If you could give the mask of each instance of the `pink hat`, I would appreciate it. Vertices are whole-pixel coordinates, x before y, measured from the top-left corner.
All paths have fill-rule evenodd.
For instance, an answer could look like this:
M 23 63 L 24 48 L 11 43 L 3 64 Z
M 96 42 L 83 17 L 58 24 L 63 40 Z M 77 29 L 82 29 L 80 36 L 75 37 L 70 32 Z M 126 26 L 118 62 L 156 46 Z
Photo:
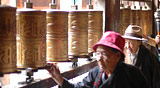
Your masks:
M 125 40 L 120 34 L 113 31 L 108 31 L 104 33 L 99 41 L 93 46 L 93 50 L 96 51 L 97 47 L 100 45 L 102 45 L 113 48 L 119 50 L 124 56 L 123 49 L 124 51 Z

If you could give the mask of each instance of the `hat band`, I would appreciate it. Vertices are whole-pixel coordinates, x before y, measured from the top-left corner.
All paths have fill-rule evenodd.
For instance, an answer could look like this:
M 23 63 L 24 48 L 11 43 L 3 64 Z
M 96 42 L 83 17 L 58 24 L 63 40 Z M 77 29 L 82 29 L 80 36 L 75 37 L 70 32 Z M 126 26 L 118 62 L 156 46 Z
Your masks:
M 142 36 L 132 33 L 127 33 L 124 35 L 134 37 L 142 38 Z

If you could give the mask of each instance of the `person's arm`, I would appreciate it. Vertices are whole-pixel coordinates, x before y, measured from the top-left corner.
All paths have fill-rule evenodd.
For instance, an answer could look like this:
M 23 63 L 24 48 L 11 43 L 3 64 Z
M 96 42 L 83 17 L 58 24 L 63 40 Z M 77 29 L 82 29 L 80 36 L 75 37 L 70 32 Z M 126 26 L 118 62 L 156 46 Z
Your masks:
M 51 67 L 48 69 L 47 69 L 50 74 L 55 81 L 59 86 L 62 86 L 64 79 L 61 74 L 59 69 L 57 65 L 53 63 L 54 64 L 49 64 Z
M 60 73 L 59 68 L 55 65 L 57 64 L 51 64 L 50 63 L 51 67 L 50 69 L 47 69 L 51 76 L 52 76 L 53 80 L 55 80 L 55 81 L 60 87 L 61 88 L 92 88 L 96 77 L 97 77 L 99 70 L 99 69 L 100 68 L 96 67 L 89 71 L 88 76 L 86 77 L 80 82 L 74 84 L 70 83 L 67 79 L 63 78 L 61 74 Z

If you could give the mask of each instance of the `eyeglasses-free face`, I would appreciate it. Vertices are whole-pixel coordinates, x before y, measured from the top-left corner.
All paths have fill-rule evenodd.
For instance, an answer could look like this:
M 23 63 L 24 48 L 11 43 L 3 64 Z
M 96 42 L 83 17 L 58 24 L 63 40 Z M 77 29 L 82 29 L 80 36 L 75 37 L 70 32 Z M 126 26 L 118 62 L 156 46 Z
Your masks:
M 112 51 L 109 47 L 103 46 L 98 46 L 96 52 L 96 56 L 98 63 L 99 66 L 102 71 L 112 72 L 114 69 L 116 65 L 120 59 L 121 57 L 121 53 L 120 52 L 116 52 Z
M 130 39 L 125 39 L 125 51 L 126 49 L 128 54 L 132 53 L 136 53 L 139 48 L 140 44 L 141 46 L 141 41 Z

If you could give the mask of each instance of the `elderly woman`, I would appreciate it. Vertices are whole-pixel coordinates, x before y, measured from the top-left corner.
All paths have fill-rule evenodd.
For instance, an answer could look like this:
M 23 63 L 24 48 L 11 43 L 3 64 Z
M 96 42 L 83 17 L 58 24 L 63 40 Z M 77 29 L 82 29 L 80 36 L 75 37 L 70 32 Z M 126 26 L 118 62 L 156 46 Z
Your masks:
M 48 70 L 52 77 L 57 83 L 60 87 L 65 88 L 150 88 L 150 85 L 148 85 L 147 81 L 141 71 L 137 68 L 133 66 L 123 63 L 125 55 L 124 55 L 123 51 L 125 43 L 125 39 L 121 37 L 121 35 L 117 33 L 112 31 L 107 31 L 109 32 L 105 32 L 99 41 L 93 47 L 94 50 L 96 51 L 97 57 L 98 66 L 90 70 L 88 76 L 84 78 L 82 82 L 79 82 L 75 84 L 70 83 L 67 79 L 63 78 L 58 68 L 55 64 L 51 64 L 52 67 L 49 69 Z

